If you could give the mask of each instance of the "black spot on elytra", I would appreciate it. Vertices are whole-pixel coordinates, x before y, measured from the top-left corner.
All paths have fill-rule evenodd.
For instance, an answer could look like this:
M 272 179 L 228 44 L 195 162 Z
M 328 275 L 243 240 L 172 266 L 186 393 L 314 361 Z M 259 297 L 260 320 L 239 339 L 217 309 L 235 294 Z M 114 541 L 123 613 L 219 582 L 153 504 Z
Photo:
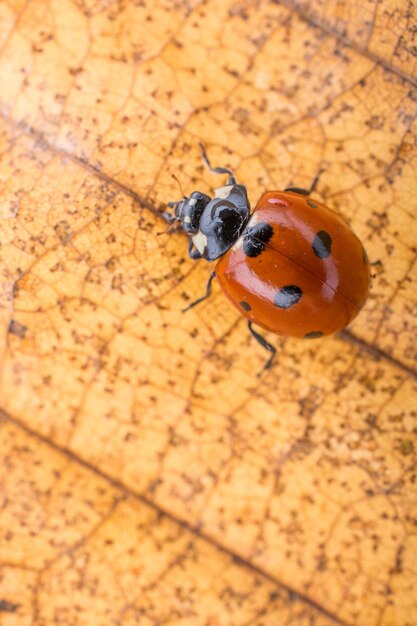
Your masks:
M 366 250 L 362 244 L 362 255 L 363 261 L 365 265 L 369 265 L 369 259 Z
M 313 201 L 309 199 L 307 199 L 307 205 L 311 207 L 312 208 L 318 208 L 318 205 Z
M 250 311 L 252 309 L 251 305 L 248 302 L 242 301 L 239 303 L 242 308 L 246 311 Z
M 311 331 L 313 332 L 306 333 L 304 336 L 304 338 L 309 339 L 313 339 L 322 337 L 324 333 L 321 331 Z
M 331 253 L 332 237 L 325 231 L 319 231 L 316 235 L 314 239 L 312 244 L 312 248 L 315 254 L 320 258 L 327 258 Z
M 303 294 L 301 288 L 295 285 L 288 285 L 281 288 L 276 294 L 274 298 L 274 304 L 280 308 L 286 309 L 291 307 L 299 301 Z
M 256 257 L 264 250 L 266 245 L 273 235 L 273 229 L 267 222 L 260 222 L 246 229 L 243 234 L 243 250 L 246 256 L 252 257 Z

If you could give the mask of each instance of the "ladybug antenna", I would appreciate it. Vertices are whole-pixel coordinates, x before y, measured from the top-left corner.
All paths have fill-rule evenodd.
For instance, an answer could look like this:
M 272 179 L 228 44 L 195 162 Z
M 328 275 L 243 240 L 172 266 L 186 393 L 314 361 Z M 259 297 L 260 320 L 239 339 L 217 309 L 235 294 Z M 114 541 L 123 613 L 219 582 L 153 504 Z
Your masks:
M 177 183 L 179 187 L 181 194 L 183 198 L 187 198 L 186 197 L 182 189 L 182 188 L 181 184 L 179 180 L 175 174 L 171 174 L 171 176 Z

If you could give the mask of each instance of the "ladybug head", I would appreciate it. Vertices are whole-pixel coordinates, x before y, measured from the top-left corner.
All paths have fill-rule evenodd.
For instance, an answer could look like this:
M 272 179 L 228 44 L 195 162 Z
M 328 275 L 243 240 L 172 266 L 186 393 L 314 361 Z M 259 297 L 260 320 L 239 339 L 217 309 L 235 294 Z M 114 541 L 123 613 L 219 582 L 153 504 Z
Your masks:
M 211 198 L 207 195 L 197 191 L 177 202 L 168 203 L 169 207 L 174 208 L 174 216 L 164 211 L 163 215 L 169 223 L 180 221 L 183 230 L 190 236 L 189 256 L 194 259 L 203 257 L 211 262 L 220 257 L 235 243 L 242 233 L 250 215 L 250 209 L 246 187 L 237 183 L 234 174 L 230 169 L 222 167 L 212 167 L 202 144 L 200 144 L 202 157 L 211 172 L 218 174 L 228 174 L 228 181 L 226 185 L 215 190 L 215 197 Z
M 196 234 L 198 232 L 200 219 L 205 207 L 210 201 L 210 197 L 203 193 L 196 191 L 192 193 L 190 197 L 184 197 L 181 201 L 169 203 L 169 206 L 175 208 L 175 215 L 174 219 L 180 221 L 183 229 L 187 234 L 192 235 Z

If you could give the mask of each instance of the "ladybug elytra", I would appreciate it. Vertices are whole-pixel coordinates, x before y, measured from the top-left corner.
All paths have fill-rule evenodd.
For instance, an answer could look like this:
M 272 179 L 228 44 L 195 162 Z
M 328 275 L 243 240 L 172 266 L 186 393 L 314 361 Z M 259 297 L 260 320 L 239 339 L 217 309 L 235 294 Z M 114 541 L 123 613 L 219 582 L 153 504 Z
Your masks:
M 190 196 L 169 204 L 175 214 L 163 213 L 169 223 L 178 222 L 189 237 L 188 252 L 191 259 L 218 260 L 215 269 L 210 275 L 205 294 L 186 307 L 185 311 L 209 297 L 212 290 L 212 280 L 216 278 L 228 298 L 248 321 L 249 330 L 255 339 L 271 354 L 263 369 L 271 367 L 276 350 L 265 338 L 253 329 L 254 324 L 279 335 L 311 339 L 334 333 L 346 327 L 358 313 L 367 298 L 370 281 L 369 262 L 363 245 L 343 218 L 320 202 L 310 199 L 318 180 L 319 172 L 309 190 L 298 188 L 288 188 L 283 191 L 268 191 L 262 195 L 251 214 L 246 186 L 238 184 L 232 170 L 211 165 L 202 145 L 202 158 L 213 173 L 228 174 L 227 184 L 215 190 L 214 198 L 195 190 Z

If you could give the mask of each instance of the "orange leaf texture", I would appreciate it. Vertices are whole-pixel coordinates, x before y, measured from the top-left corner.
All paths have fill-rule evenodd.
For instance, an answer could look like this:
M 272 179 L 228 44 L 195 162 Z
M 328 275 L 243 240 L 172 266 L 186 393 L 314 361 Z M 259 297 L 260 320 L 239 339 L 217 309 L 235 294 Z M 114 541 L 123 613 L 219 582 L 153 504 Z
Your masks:
M 303 0 L 1 0 L 0 13 L 0 626 L 414 626 L 417 622 L 416 357 L 417 105 L 415 5 L 411 1 Z M 161 213 L 182 195 L 171 175 L 175 173 L 186 195 L 197 189 L 210 194 L 227 179 L 209 172 L 200 158 L 199 142 L 203 142 L 214 165 L 232 168 L 247 188 L 252 207 L 264 191 L 294 186 L 308 188 L 319 170 L 324 169 L 314 195 L 349 221 L 373 260 L 371 293 L 364 308 L 347 330 L 312 342 L 264 334 L 277 349 L 276 364 L 257 378 L 266 355 L 215 282 L 211 298 L 183 314 L 182 308 L 203 294 L 213 263 L 189 260 L 184 233 L 158 234 L 168 228 Z

